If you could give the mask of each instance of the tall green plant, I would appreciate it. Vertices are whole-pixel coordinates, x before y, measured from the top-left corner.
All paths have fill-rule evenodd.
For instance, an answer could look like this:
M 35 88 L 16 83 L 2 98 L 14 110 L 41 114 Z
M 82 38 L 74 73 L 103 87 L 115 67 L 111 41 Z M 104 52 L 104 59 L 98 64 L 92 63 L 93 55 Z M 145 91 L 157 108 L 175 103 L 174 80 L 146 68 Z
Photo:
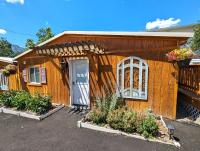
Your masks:
M 97 102 L 96 107 L 100 109 L 102 112 L 106 112 L 107 114 L 111 111 L 117 109 L 122 103 L 122 101 L 118 98 L 116 94 L 113 94 L 111 93 L 107 95 L 103 98 L 99 98 L 95 101 Z
M 97 98 L 96 102 L 96 106 L 95 109 L 94 109 L 88 114 L 87 119 L 87 120 L 92 121 L 97 124 L 106 123 L 106 120 L 109 113 L 110 112 L 118 108 L 120 105 L 121 104 L 119 99 L 117 98 L 116 94 L 113 94 L 111 93 L 107 95 L 103 98 Z
M 194 30 L 194 36 L 190 39 L 189 39 L 188 43 L 194 52 L 195 51 L 200 50 L 200 23 L 196 25 L 193 30 Z
M 49 27 L 45 28 L 43 28 L 39 29 L 37 33 L 36 32 L 36 36 L 38 37 L 38 43 L 41 43 L 53 37 L 54 35 L 51 28 Z
M 6 39 L 2 38 L 0 38 L 0 56 L 11 57 L 13 57 L 14 52 L 13 52 L 11 43 L 9 43 Z

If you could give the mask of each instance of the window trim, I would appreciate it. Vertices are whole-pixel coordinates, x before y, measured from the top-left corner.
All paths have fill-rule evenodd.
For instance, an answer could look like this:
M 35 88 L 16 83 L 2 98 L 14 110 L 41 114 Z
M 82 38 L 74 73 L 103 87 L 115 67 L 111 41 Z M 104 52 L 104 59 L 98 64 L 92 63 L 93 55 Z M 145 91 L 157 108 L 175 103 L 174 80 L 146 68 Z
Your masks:
M 147 100 L 148 96 L 148 65 L 145 60 L 142 59 L 138 57 L 132 56 L 125 58 L 118 63 L 117 66 L 117 96 L 119 97 L 133 99 Z M 133 90 L 135 90 L 138 92 L 138 96 L 124 96 L 123 92 L 128 89 L 125 89 L 124 88 L 124 72 L 126 68 L 130 68 L 130 87 L 128 88 L 130 90 L 130 94 L 134 93 L 133 92 Z M 133 82 L 133 68 L 138 68 L 139 70 L 139 76 L 138 89 L 133 89 L 132 86 Z M 143 92 L 142 89 L 143 70 L 145 70 L 145 88 Z M 126 65 L 124 65 L 124 63 L 126 60 L 130 60 L 130 63 Z M 121 76 L 121 83 L 118 83 L 120 82 L 119 75 L 120 69 L 122 73 Z M 134 65 L 133 60 L 138 60 L 139 62 L 139 64 L 135 64 Z M 141 95 L 144 94 L 143 96 Z M 121 84 L 121 87 L 120 85 Z
M 31 66 L 28 68 L 29 72 L 28 70 L 29 75 L 29 85 L 40 85 L 41 84 L 41 75 L 40 66 Z M 39 68 L 39 80 L 40 82 L 36 82 L 35 68 Z M 30 81 L 31 80 L 31 76 L 30 71 L 31 68 L 34 68 L 34 76 L 35 82 Z

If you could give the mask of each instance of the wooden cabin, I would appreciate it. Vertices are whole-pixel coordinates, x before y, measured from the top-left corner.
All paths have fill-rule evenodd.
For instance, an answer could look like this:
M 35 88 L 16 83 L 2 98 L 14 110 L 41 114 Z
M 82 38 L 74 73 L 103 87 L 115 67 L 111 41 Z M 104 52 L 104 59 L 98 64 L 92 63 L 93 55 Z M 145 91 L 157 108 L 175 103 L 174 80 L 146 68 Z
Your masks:
M 13 79 L 11 89 L 22 89 L 34 93 L 38 92 L 52 95 L 54 103 L 61 103 L 67 106 L 79 105 L 91 107 L 95 104 L 95 98 L 103 96 L 109 92 L 117 93 L 118 96 L 122 97 L 127 105 L 137 111 L 144 111 L 151 108 L 154 113 L 173 119 L 176 118 L 176 112 L 178 85 L 178 71 L 172 63 L 167 61 L 165 54 L 170 51 L 184 44 L 192 34 L 190 33 L 154 32 L 105 32 L 83 31 L 66 31 L 40 44 L 33 49 L 27 51 L 16 57 L 15 60 L 18 61 L 18 72 L 15 76 L 15 82 Z

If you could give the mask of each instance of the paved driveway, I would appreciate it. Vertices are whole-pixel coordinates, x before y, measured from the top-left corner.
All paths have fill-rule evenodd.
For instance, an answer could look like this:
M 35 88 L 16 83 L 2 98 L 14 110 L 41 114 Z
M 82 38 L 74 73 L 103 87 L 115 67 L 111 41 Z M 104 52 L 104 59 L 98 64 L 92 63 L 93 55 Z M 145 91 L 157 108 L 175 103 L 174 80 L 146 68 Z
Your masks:
M 34 120 L 28 119 L 6 114 L 0 114 L 0 151 L 112 151 L 110 150 L 117 151 L 170 151 L 179 150 L 173 146 L 162 144 L 156 143 L 152 143 L 132 138 L 99 132 L 86 129 L 80 129 L 76 127 L 76 121 L 81 118 L 80 115 L 67 113 L 69 110 L 65 108 L 48 118 L 40 122 Z M 176 129 L 177 135 L 181 140 L 181 144 L 184 146 L 180 150 L 190 151 L 200 151 L 200 128 L 181 124 L 179 123 L 175 123 L 175 127 L 180 127 Z

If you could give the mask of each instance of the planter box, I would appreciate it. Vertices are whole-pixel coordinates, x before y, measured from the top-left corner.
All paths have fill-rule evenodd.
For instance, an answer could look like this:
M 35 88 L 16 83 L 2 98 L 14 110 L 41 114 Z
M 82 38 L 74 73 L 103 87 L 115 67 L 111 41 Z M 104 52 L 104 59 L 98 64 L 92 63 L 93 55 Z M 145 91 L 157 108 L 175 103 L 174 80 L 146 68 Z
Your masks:
M 190 64 L 191 59 L 184 59 L 186 60 L 181 60 L 177 62 L 177 63 L 179 67 L 179 68 L 188 67 Z
M 179 142 L 170 141 L 172 142 L 168 142 L 166 141 L 155 139 L 147 139 L 140 135 L 134 134 L 130 134 L 117 130 L 116 130 L 109 128 L 103 127 L 96 125 L 94 125 L 90 123 L 79 121 L 77 123 L 77 127 L 81 128 L 85 128 L 94 130 L 103 132 L 115 134 L 122 135 L 129 137 L 135 138 L 148 141 L 152 142 L 156 142 L 170 145 L 175 145 L 176 147 L 180 147 L 175 144 Z
M 8 108 L 3 107 L 2 110 L 3 113 L 5 113 L 19 116 L 20 115 L 20 111 L 18 111 Z
M 47 117 L 51 115 L 64 107 L 64 105 L 60 105 L 54 104 L 53 105 L 55 108 L 52 110 L 51 110 L 48 112 L 42 115 L 35 115 L 32 113 L 25 112 L 21 111 L 17 111 L 12 109 L 7 109 L 9 108 L 2 107 L 2 112 L 4 113 L 11 114 L 27 118 L 38 120 L 42 120 Z

